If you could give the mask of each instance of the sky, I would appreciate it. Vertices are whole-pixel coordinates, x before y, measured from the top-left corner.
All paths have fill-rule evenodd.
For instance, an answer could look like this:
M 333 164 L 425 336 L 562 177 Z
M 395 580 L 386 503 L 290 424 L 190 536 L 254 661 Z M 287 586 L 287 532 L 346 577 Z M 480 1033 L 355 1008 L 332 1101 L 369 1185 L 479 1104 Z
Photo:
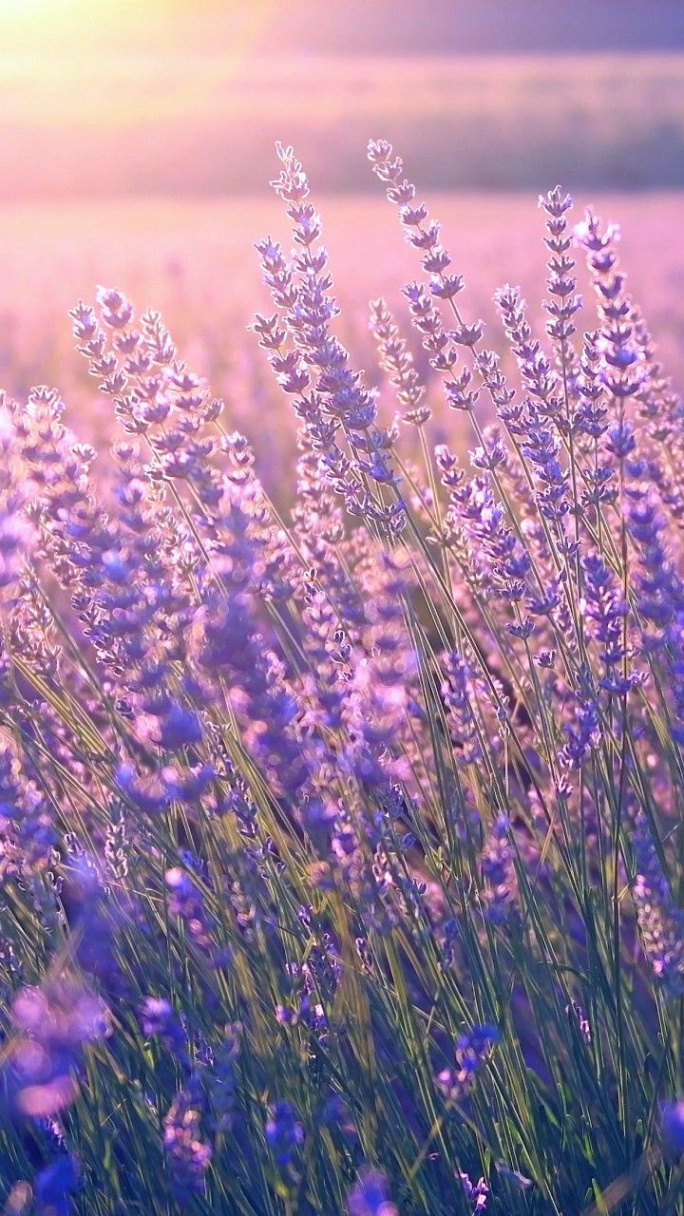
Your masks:
M 300 47 L 330 53 L 458 54 L 471 53 L 575 52 L 672 49 L 673 45 L 684 46 L 684 4 L 679 0 L 421 0 L 284 0 L 276 6 L 274 35 L 283 49 Z
M 175 46 L 207 51 L 255 48 L 262 52 L 368 54 L 520 53 L 525 52 L 568 53 L 582 51 L 684 49 L 684 4 L 679 0 L 423 0 L 0 0 L 0 49 L 42 49 L 69 55 L 82 48 L 103 51 L 105 43 L 113 52 L 141 50 L 161 52 Z
M 365 142 L 372 135 L 401 139 L 428 186 L 439 188 L 537 188 L 557 169 L 570 184 L 635 189 L 684 185 L 684 0 L 0 0 L 0 159 L 0 201 L 122 195 L 200 195 L 259 190 L 268 181 L 275 139 L 296 143 L 324 190 L 365 189 Z

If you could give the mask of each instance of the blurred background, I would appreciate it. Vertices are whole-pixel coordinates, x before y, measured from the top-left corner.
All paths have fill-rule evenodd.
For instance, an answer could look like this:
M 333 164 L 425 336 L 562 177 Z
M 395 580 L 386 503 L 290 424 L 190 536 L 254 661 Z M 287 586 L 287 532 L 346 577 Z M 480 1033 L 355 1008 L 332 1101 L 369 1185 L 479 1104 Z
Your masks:
M 237 423 L 246 427 L 255 402 L 269 393 L 256 344 L 244 331 L 255 308 L 267 307 L 252 242 L 269 232 L 289 244 L 285 218 L 267 183 L 277 173 L 274 140 L 292 144 L 306 165 L 323 217 L 349 340 L 365 344 L 367 298 L 387 293 L 400 310 L 400 287 L 420 269 L 366 161 L 368 137 L 390 138 L 444 226 L 445 240 L 469 285 L 471 314 L 492 318 L 491 293 L 502 281 L 519 281 L 536 305 L 544 291 L 544 254 L 537 194 L 559 182 L 576 196 L 579 210 L 589 201 L 622 222 L 624 257 L 630 280 L 676 373 L 684 361 L 684 3 L 680 0 L 257 0 L 0 0 L 0 382 L 17 394 L 36 381 L 54 381 L 79 402 L 85 387 L 71 351 L 67 310 L 81 296 L 92 299 L 96 282 L 118 285 L 140 305 L 161 307 L 189 360 L 230 398 Z
M 296 143 L 300 156 L 311 164 L 320 189 L 351 192 L 369 188 L 364 149 L 369 134 L 380 131 L 400 144 L 426 189 L 541 189 L 560 174 L 569 188 L 626 190 L 678 187 L 684 183 L 684 5 L 680 0 L 411 0 L 0 0 L 0 26 L 2 198 L 151 195 L 192 196 L 261 189 L 272 171 L 274 138 Z

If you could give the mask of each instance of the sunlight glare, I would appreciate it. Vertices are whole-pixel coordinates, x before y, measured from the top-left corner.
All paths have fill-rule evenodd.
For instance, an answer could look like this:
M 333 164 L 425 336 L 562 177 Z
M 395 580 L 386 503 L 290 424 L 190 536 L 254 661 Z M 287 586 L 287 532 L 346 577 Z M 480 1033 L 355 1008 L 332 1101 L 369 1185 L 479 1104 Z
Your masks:
M 55 51 L 67 55 L 92 47 L 101 56 L 116 54 L 120 48 L 132 51 L 158 47 L 194 48 L 209 53 L 221 47 L 242 53 L 249 49 L 267 21 L 275 0 L 251 0 L 243 5 L 242 0 L 0 0 L 0 62 L 28 55 L 34 58 Z

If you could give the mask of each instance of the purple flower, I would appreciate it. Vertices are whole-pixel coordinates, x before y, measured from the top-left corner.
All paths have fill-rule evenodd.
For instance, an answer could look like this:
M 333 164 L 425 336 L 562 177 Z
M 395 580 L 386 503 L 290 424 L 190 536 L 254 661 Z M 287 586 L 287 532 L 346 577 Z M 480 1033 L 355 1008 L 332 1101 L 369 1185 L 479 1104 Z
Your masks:
M 284 260 L 278 246 L 269 241 L 261 243 L 262 268 L 276 304 L 282 311 L 282 327 L 276 318 L 258 317 L 256 327 L 275 373 L 287 390 L 298 398 L 295 408 L 305 421 L 307 441 L 323 452 L 328 481 L 344 499 L 351 514 L 370 516 L 393 532 L 403 527 L 403 508 L 396 502 L 385 505 L 380 493 L 366 488 L 365 479 L 379 487 L 399 484 L 391 462 L 392 433 L 378 426 L 375 393 L 364 386 L 361 374 L 352 370 L 347 350 L 330 330 L 330 322 L 340 310 L 330 293 L 333 281 L 327 271 L 327 251 L 317 243 L 321 233 L 320 219 L 308 199 L 309 187 L 307 177 L 292 148 L 275 145 L 282 165 L 280 176 L 272 184 L 279 196 L 288 204 L 287 212 L 294 225 L 294 240 L 299 249 L 292 267 Z M 296 349 L 296 355 L 285 350 L 284 343 L 289 337 Z M 344 435 L 345 451 L 336 440 L 336 435 Z M 305 394 L 313 384 L 315 391 Z
M 204 1190 L 206 1172 L 210 1166 L 213 1153 L 211 1144 L 203 1138 L 202 1123 L 204 1100 L 197 1085 L 192 1081 L 187 1088 L 178 1092 L 164 1120 L 163 1143 L 171 1163 L 172 1186 L 175 1197 L 182 1201 L 189 1201 L 192 1195 Z
M 498 1029 L 493 1025 L 485 1023 L 476 1027 L 460 1036 L 456 1044 L 456 1057 L 461 1066 L 469 1072 L 475 1072 L 480 1066 L 489 1050 L 500 1041 L 500 1035 Z
M 684 1100 L 663 1102 L 660 1108 L 663 1148 L 668 1156 L 677 1157 L 684 1153 Z
M 572 352 L 567 340 L 576 332 L 572 319 L 581 307 L 582 301 L 576 293 L 576 280 L 573 274 L 575 264 L 569 252 L 573 240 L 568 230 L 567 212 L 572 208 L 572 198 L 563 195 L 559 185 L 544 196 L 540 196 L 539 204 L 547 213 L 547 236 L 544 241 L 550 252 L 548 267 L 549 272 L 548 289 L 553 299 L 544 302 L 544 307 L 550 318 L 546 327 L 547 333 L 559 350 L 561 363 L 566 380 L 571 367 Z
M 476 703 L 474 672 L 469 662 L 454 650 L 447 658 L 446 665 L 447 678 L 442 685 L 442 696 L 449 711 L 449 721 L 451 738 L 455 748 L 459 763 L 464 766 L 477 763 L 482 757 L 479 724 L 473 707 Z
M 669 1000 L 684 994 L 684 912 L 675 902 L 666 876 L 663 872 L 659 857 L 645 815 L 639 814 L 636 821 L 633 840 L 637 871 L 632 891 L 643 949 L 654 976 Z
M 580 769 L 592 750 L 598 747 L 601 736 L 600 717 L 597 699 L 586 689 L 583 689 L 578 696 L 573 712 L 572 720 L 565 723 L 563 728 L 566 740 L 560 754 L 561 760 L 568 768 Z
M 169 1026 L 174 1020 L 173 1010 L 169 1002 L 163 998 L 147 997 L 141 1011 L 141 1017 L 143 1032 L 147 1037 L 166 1033 Z
M 152 996 L 146 998 L 141 1008 L 139 1015 L 143 1033 L 147 1037 L 158 1036 L 182 1064 L 187 1065 L 189 1060 L 187 1045 L 187 1037 L 175 1014 L 171 1005 L 166 999 Z
M 388 1197 L 388 1188 L 386 1176 L 380 1171 L 375 1169 L 367 1169 L 360 1174 L 358 1180 L 349 1193 L 347 1200 L 349 1216 L 398 1216 L 398 1208 Z
M 601 681 L 601 687 L 612 696 L 628 690 L 629 682 L 618 676 L 615 670 L 629 653 L 623 643 L 624 623 L 629 609 L 615 583 L 615 579 L 603 560 L 598 554 L 589 554 L 583 560 L 585 600 L 582 606 L 591 632 L 600 647 L 600 657 L 605 667 L 605 675 Z
M 72 1103 L 77 1096 L 77 1076 L 82 1064 L 84 1046 L 109 1034 L 108 1011 L 102 1002 L 77 981 L 63 977 L 50 979 L 40 988 L 23 988 L 15 999 L 12 1008 L 14 1022 L 20 1032 L 11 1059 L 11 1081 L 17 1108 L 24 1114 L 36 1117 L 49 1117 Z
M 81 1171 L 75 1157 L 65 1154 L 52 1163 L 46 1166 L 37 1174 L 34 1185 L 37 1216 L 67 1216 L 71 1209 L 72 1196 L 79 1189 L 81 1182 Z
M 577 1001 L 572 1000 L 565 1010 L 572 1022 L 579 1028 L 585 1043 L 590 1044 L 592 1040 L 591 1027 L 587 1013 Z
M 397 394 L 397 399 L 404 409 L 403 421 L 418 426 L 422 426 L 429 421 L 431 414 L 429 407 L 423 403 L 426 387 L 421 381 L 410 354 L 384 299 L 380 299 L 370 302 L 371 316 L 370 327 L 378 344 L 381 366 L 388 374 Z
M 277 1164 L 283 1169 L 287 1169 L 292 1165 L 296 1155 L 305 1138 L 304 1130 L 297 1117 L 294 1107 L 288 1101 L 278 1101 L 270 1109 L 265 1124 L 265 1132 L 266 1140 L 274 1155 Z
M 483 905 L 487 919 L 494 924 L 505 924 L 512 914 L 515 889 L 514 849 L 511 838 L 511 824 L 506 816 L 500 815 L 491 828 L 481 854 L 481 863 L 482 873 L 487 885 L 482 894 Z
M 489 1188 L 484 1177 L 480 1177 L 477 1183 L 472 1182 L 469 1175 L 462 1171 L 458 1171 L 458 1175 L 470 1205 L 473 1216 L 477 1213 L 485 1211 L 489 1193 Z
M 197 714 L 181 705 L 173 705 L 162 719 L 159 732 L 159 742 L 161 747 L 170 751 L 178 751 L 187 746 L 198 743 L 202 738 L 202 728 Z
M 499 1042 L 500 1036 L 497 1028 L 489 1024 L 478 1026 L 460 1036 L 456 1043 L 455 1054 L 458 1068 L 444 1068 L 436 1077 L 437 1086 L 445 1099 L 449 1104 L 459 1103 L 467 1097 L 473 1085 L 476 1076 L 493 1046 Z
M 166 884 L 169 890 L 169 910 L 172 915 L 181 918 L 193 940 L 203 949 L 210 947 L 213 922 L 206 909 L 203 895 L 199 888 L 186 871 L 176 866 L 168 869 L 165 874 Z

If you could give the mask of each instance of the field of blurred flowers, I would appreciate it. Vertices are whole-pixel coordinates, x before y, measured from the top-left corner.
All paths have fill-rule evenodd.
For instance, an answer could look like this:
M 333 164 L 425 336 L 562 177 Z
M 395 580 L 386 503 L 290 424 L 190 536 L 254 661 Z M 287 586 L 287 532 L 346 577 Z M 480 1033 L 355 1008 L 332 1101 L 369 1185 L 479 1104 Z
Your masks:
M 684 541 L 684 411 L 660 355 L 682 383 L 682 219 L 677 196 L 603 200 L 583 216 L 558 187 L 540 199 L 439 196 L 423 204 L 388 143 L 370 143 L 378 202 L 321 200 L 335 286 L 306 175 L 291 150 L 279 148 L 278 204 L 96 204 L 3 210 L 0 442 L 0 1203 L 6 1216 L 210 1216 L 403 1216 L 684 1214 Z
M 367 193 L 363 148 L 371 131 L 401 140 L 405 156 L 427 189 L 539 190 L 569 171 L 573 188 L 643 190 L 683 187 L 684 117 L 681 104 L 684 64 L 681 54 L 485 55 L 360 55 L 273 54 L 246 56 L 220 39 L 180 44 L 150 56 L 143 45 L 113 58 L 107 42 L 64 51 L 46 59 L 37 75 L 33 55 L 19 56 L 4 64 L 0 23 L 0 157 L 14 169 L 0 181 L 0 199 L 165 195 L 177 198 L 259 191 L 269 175 L 274 140 L 287 137 L 329 193 Z
M 159 308 L 183 356 L 226 402 L 226 423 L 244 432 L 257 451 L 261 476 L 275 496 L 288 495 L 297 421 L 268 371 L 253 334 L 246 332 L 254 313 L 268 302 L 254 245 L 267 232 L 287 243 L 287 221 L 265 187 L 262 195 L 220 199 L 126 199 L 0 206 L 0 384 L 11 394 L 25 395 L 34 383 L 58 384 L 81 437 L 100 442 L 113 424 L 110 403 L 101 397 L 74 347 L 67 313 L 78 299 L 91 299 L 96 283 L 117 283 L 142 309 Z M 410 325 L 401 287 L 415 275 L 414 258 L 382 199 L 371 194 L 323 197 L 325 237 L 341 311 L 337 330 L 374 386 L 381 388 L 382 378 L 369 328 L 369 300 L 384 295 L 405 325 L 408 344 L 428 384 L 440 439 L 470 431 L 463 419 L 447 413 L 438 378 Z M 497 194 L 426 194 L 433 213 L 443 221 L 445 238 L 467 282 L 472 311 L 487 321 L 487 339 L 509 368 L 512 364 L 493 302 L 493 292 L 507 279 L 520 285 L 536 322 L 541 321 L 544 267 L 540 217 L 533 195 Z M 592 194 L 576 200 L 578 211 L 591 200 L 603 217 L 620 219 L 622 252 L 630 272 L 630 286 L 657 337 L 661 358 L 678 384 L 684 383 L 684 210 L 680 193 L 674 192 L 634 196 Z M 388 421 L 396 407 L 392 393 L 383 388 L 379 407 Z M 588 284 L 579 267 L 581 288 L 587 294 Z

